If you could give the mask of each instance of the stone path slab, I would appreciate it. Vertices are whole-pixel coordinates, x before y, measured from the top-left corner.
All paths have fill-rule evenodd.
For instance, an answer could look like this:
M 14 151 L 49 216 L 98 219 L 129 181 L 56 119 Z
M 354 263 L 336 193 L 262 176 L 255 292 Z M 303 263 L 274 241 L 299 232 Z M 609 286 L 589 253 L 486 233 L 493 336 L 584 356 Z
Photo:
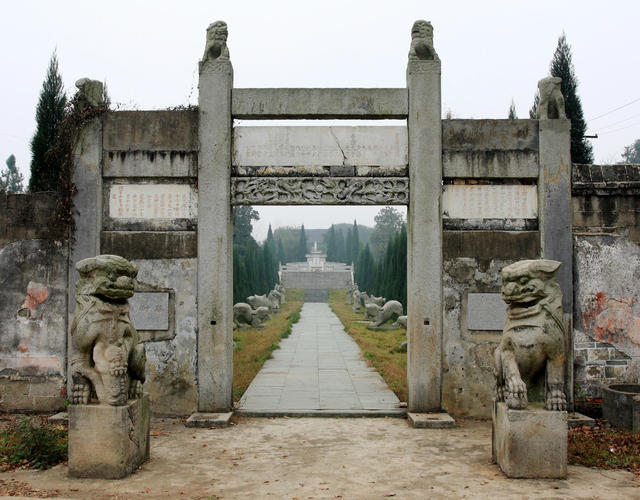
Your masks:
M 273 352 L 273 359 L 268 359 L 235 408 L 238 413 L 250 416 L 405 416 L 405 409 L 398 408 L 399 400 L 376 371 L 367 365 L 358 346 L 344 330 L 343 325 L 326 303 L 305 303 L 302 308 L 300 321 L 293 326 L 291 335 L 280 342 L 280 348 Z

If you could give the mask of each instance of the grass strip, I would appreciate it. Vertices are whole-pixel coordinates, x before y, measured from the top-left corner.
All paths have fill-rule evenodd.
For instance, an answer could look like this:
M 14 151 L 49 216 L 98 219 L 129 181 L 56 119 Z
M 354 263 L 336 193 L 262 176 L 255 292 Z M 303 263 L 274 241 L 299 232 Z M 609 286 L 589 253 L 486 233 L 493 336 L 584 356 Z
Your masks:
M 233 357 L 233 388 L 234 402 L 240 399 L 253 379 L 263 366 L 266 360 L 272 358 L 272 352 L 278 348 L 280 340 L 289 336 L 293 325 L 299 321 L 301 308 L 304 302 L 304 291 L 291 289 L 286 291 L 286 302 L 281 306 L 280 313 L 272 315 L 272 320 L 265 322 L 262 329 L 249 328 L 234 330 L 235 347 Z
M 401 401 L 407 401 L 407 362 L 406 353 L 398 351 L 400 344 L 406 340 L 406 332 L 404 328 L 377 331 L 367 329 L 366 323 L 361 323 L 364 319 L 364 312 L 357 313 L 352 311 L 352 306 L 346 303 L 346 292 L 342 290 L 329 290 L 329 305 L 345 327 L 345 331 L 355 340 L 369 364 L 377 370 L 391 389 Z

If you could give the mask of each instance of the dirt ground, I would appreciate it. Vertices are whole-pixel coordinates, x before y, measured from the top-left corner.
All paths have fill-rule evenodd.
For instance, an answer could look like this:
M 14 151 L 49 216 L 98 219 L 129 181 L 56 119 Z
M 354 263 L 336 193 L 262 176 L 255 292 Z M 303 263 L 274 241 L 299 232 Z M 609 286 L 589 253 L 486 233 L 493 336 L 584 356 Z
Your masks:
M 430 430 L 409 428 L 406 420 L 393 418 L 368 419 L 298 418 L 237 419 L 234 426 L 224 429 L 188 429 L 177 419 L 156 419 L 152 421 L 151 459 L 134 474 L 122 480 L 85 480 L 68 478 L 66 465 L 44 471 L 19 470 L 0 474 L 0 494 L 12 495 L 46 496 L 47 492 L 62 498 L 118 499 L 189 498 L 276 498 L 291 499 L 342 498 L 346 499 L 411 498 L 582 498 L 623 499 L 640 498 L 640 484 L 632 473 L 570 466 L 568 480 L 509 480 L 490 460 L 490 422 L 460 421 L 457 429 Z

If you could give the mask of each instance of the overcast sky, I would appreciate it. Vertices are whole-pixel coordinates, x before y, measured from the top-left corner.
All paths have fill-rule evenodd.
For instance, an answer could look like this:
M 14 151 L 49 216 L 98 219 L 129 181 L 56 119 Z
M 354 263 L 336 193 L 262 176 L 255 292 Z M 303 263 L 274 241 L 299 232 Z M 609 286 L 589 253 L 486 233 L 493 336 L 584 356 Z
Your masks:
M 597 163 L 617 162 L 624 147 L 640 137 L 640 70 L 637 31 L 640 2 L 630 1 L 451 1 L 447 2 L 358 0 L 344 1 L 165 1 L 113 0 L 108 2 L 24 0 L 20 2 L 2 2 L 0 103 L 0 169 L 9 155 L 14 153 L 21 172 L 28 178 L 30 157 L 29 142 L 35 130 L 35 107 L 51 54 L 56 49 L 66 90 L 71 93 L 76 80 L 83 77 L 106 80 L 113 103 L 120 103 L 120 109 L 156 109 L 197 103 L 197 63 L 203 52 L 207 24 L 219 19 L 227 21 L 235 87 L 404 87 L 411 26 L 415 19 L 429 19 L 434 27 L 435 47 L 442 61 L 442 93 L 443 115 L 450 110 L 454 118 L 505 118 L 512 98 L 520 118 L 527 118 L 538 80 L 545 76 L 559 35 L 565 32 L 572 51 L 585 118 L 589 121 L 589 132 L 601 136 L 592 142 Z M 332 222 L 360 222 L 372 226 L 376 208 L 280 209 L 272 207 L 264 212 L 255 235 L 263 238 L 268 224 L 325 227 Z

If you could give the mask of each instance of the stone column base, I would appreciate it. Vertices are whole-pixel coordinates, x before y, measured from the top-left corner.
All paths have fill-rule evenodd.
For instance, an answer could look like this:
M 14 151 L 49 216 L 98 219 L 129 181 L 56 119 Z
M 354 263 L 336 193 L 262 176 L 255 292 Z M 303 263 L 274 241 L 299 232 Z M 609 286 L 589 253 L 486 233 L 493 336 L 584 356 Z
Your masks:
M 507 408 L 506 403 L 494 403 L 493 413 L 492 458 L 509 478 L 567 478 L 567 437 L 568 431 L 566 411 L 548 411 L 540 407 L 531 407 L 525 410 L 514 410 Z
M 143 398 L 129 401 L 126 406 L 111 406 L 99 404 L 89 405 L 69 405 L 69 419 L 68 454 L 69 476 L 76 477 L 118 479 L 128 475 L 149 457 L 149 433 L 150 419 L 148 395 L 144 394 Z

